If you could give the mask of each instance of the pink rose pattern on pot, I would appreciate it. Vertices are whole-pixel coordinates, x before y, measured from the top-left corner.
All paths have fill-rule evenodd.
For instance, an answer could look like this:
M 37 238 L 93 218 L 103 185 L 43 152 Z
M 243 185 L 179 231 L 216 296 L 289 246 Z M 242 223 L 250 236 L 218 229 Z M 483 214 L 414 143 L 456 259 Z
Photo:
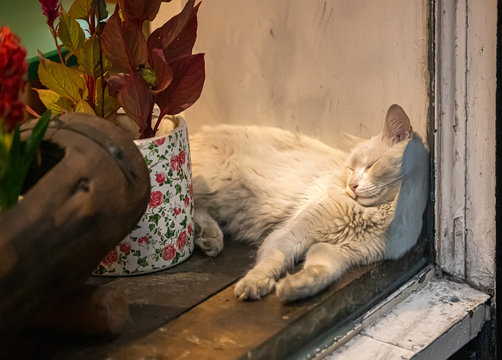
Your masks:
M 165 183 L 166 179 L 165 173 L 159 173 L 157 174 L 156 175 L 156 182 L 159 184 Z
M 162 251 L 162 257 L 163 259 L 168 261 L 173 259 L 174 258 L 176 254 L 176 250 L 174 246 L 170 244 L 171 245 L 167 245 Z
M 138 244 L 148 244 L 149 242 L 149 240 L 147 236 L 143 236 L 138 239 Z
M 144 157 L 150 172 L 151 191 L 149 203 L 145 213 L 137 225 L 123 241 L 103 259 L 101 263 L 94 273 L 96 275 L 124 275 L 151 272 L 167 268 L 181 262 L 190 256 L 194 250 L 193 233 L 193 191 L 191 183 L 190 153 L 186 129 L 178 127 L 174 131 L 163 137 L 136 141 L 137 145 Z
M 184 231 L 180 233 L 176 242 L 176 246 L 178 250 L 180 250 L 184 247 L 186 246 L 187 242 L 187 233 Z
M 155 191 L 150 194 L 150 198 L 149 205 L 151 207 L 156 207 L 162 204 L 163 198 L 163 194 L 159 191 Z
M 117 262 L 118 258 L 118 253 L 116 249 L 114 249 L 108 253 L 102 261 L 102 262 L 105 266 L 112 265 L 112 264 Z
M 166 139 L 166 137 L 160 137 L 162 138 L 158 138 L 153 141 L 155 144 L 159 146 L 164 144 L 164 143 Z

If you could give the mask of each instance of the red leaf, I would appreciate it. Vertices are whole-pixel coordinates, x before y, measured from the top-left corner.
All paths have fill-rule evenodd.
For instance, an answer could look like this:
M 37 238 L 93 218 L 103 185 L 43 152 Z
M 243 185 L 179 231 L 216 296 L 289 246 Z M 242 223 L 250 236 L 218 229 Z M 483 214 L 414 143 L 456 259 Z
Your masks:
M 113 64 L 117 65 L 124 69 L 135 69 L 137 66 L 145 64 L 148 60 L 146 39 L 139 25 L 130 21 L 122 22 L 118 13 L 118 6 L 115 11 L 106 24 L 103 33 L 101 43 L 103 51 L 107 57 L 111 60 Z
M 110 17 L 105 26 L 101 40 L 101 44 L 103 51 L 107 57 L 111 60 L 113 64 L 117 65 L 124 69 L 130 69 L 129 58 L 124 43 L 122 40 L 122 25 L 118 11 L 120 7 L 116 6 L 114 14 Z
M 118 100 L 128 116 L 132 118 L 140 127 L 142 134 L 144 129 L 151 126 L 151 116 L 154 104 L 152 95 L 147 84 L 137 72 L 133 72 L 129 77 L 127 81 L 118 94 Z
M 148 52 L 147 43 L 144 35 L 139 25 L 130 21 L 126 20 L 122 25 L 122 31 L 124 44 L 131 64 L 133 68 L 146 63 L 148 59 Z
M 160 119 L 165 115 L 173 115 L 177 114 L 191 106 L 200 96 L 203 86 L 205 78 L 204 58 L 204 54 L 188 55 L 170 64 L 174 77 L 167 89 L 155 96 L 155 101 L 160 108 L 161 112 Z
M 159 48 L 163 50 L 165 58 L 168 63 L 185 56 L 192 54 L 192 50 L 196 39 L 197 21 L 197 13 L 200 3 L 194 7 L 195 0 L 189 0 L 182 11 L 171 19 L 161 27 L 155 30 L 149 37 L 148 42 L 148 46 L 150 53 L 150 62 L 153 49 Z
M 154 95 L 163 91 L 171 84 L 173 77 L 173 73 L 171 69 L 165 60 L 164 56 L 161 49 L 153 49 L 151 56 L 151 65 L 155 73 L 156 77 L 156 89 L 151 91 Z
M 119 3 L 123 13 L 126 19 L 134 22 L 140 25 L 145 21 L 152 21 L 156 16 L 159 10 L 162 0 L 120 0 Z

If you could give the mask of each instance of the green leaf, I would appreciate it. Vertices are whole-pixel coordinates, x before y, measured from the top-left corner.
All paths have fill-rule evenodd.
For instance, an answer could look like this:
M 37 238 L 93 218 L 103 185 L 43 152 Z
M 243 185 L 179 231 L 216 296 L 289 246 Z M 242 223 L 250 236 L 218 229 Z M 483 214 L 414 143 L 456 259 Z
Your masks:
M 172 263 L 175 264 L 178 262 L 180 257 L 181 257 L 180 253 L 177 252 L 175 258 L 174 258 Z
M 46 87 L 54 91 L 60 95 L 70 100 L 76 105 L 81 98 L 81 93 L 85 88 L 85 81 L 80 76 L 78 72 L 64 65 L 41 57 L 38 71 L 40 82 Z
M 0 179 L 3 177 L 7 170 L 8 166 L 8 160 L 9 152 L 6 146 L 4 138 L 4 133 L 0 132 Z
M 175 186 L 176 191 L 176 195 L 180 194 L 182 190 L 181 185 L 177 184 Z
M 82 69 L 88 74 L 95 77 L 101 76 L 104 71 L 105 70 L 100 68 L 100 48 L 99 41 L 95 35 L 90 38 L 85 40 L 82 47 L 78 51 L 78 55 L 79 63 Z
M 169 228 L 168 228 L 165 235 L 167 239 L 168 238 L 173 238 L 175 235 L 175 231 L 173 229 Z M 174 228 L 174 224 L 173 222 L 171 227 Z
M 148 220 L 150 222 L 154 222 L 158 227 L 158 221 L 160 220 L 161 216 L 158 214 L 153 214 L 155 215 L 151 215 Z
M 47 109 L 37 122 L 30 136 L 26 142 L 24 151 L 22 157 L 21 162 L 23 165 L 23 181 L 26 174 L 28 170 L 34 156 L 39 147 L 51 119 L 51 111 Z
M 151 223 L 149 225 L 149 230 L 150 232 L 154 230 L 155 228 L 155 224 Z
M 183 218 L 185 219 L 179 224 L 184 228 L 185 228 L 187 223 L 187 217 Z
M 76 105 L 75 108 L 75 112 L 83 113 L 92 115 L 96 115 L 93 109 L 92 108 L 85 100 L 81 99 Z
M 19 126 L 16 127 L 13 133 L 13 137 L 12 144 L 9 150 L 7 167 L 3 175 L 0 179 L 0 208 L 2 211 L 14 205 L 17 201 L 20 193 L 27 173 L 35 154 L 38 149 L 50 121 L 50 112 L 48 109 L 38 121 L 33 130 L 24 147 L 21 146 L 20 133 Z
M 148 264 L 146 260 L 147 256 L 140 258 L 137 259 L 137 264 L 141 266 L 146 267 Z
M 77 55 L 79 50 L 82 46 L 84 42 L 85 38 L 84 32 L 77 21 L 62 9 L 59 20 L 58 35 L 65 47 L 73 53 Z
M 12 143 L 8 155 L 6 170 L 0 181 L 0 210 L 5 211 L 16 203 L 21 189 L 23 180 L 20 175 L 21 171 L 20 161 L 21 153 L 21 147 L 19 125 L 17 125 L 13 133 Z
M 74 110 L 74 106 L 70 100 L 61 96 L 52 90 L 46 89 L 35 89 L 38 94 L 40 99 L 47 109 L 51 110 L 54 113 L 59 114 L 65 112 L 70 112 Z
M 106 272 L 106 269 L 100 264 L 97 270 L 94 271 L 95 274 L 102 274 Z
M 89 16 L 91 11 L 92 7 L 93 0 L 75 0 L 71 6 L 71 7 L 69 11 L 69 15 L 75 19 L 88 19 Z
M 154 87 L 158 84 L 157 83 L 156 75 L 151 69 L 147 68 L 141 68 L 140 71 L 140 73 L 142 77 L 149 86 Z
M 95 105 L 96 103 L 95 110 L 96 114 L 104 118 L 108 118 L 114 114 L 115 114 L 117 110 L 120 106 L 118 100 L 110 95 L 108 86 L 104 87 L 104 95 L 103 92 L 103 82 L 101 77 L 96 80 L 96 100 Z M 104 110 L 103 107 L 103 101 L 104 103 Z
M 106 5 L 105 0 L 93 0 L 92 3 L 93 3 L 93 7 L 95 10 L 97 14 L 99 19 L 102 20 L 106 19 L 108 16 L 108 12 L 106 8 Z

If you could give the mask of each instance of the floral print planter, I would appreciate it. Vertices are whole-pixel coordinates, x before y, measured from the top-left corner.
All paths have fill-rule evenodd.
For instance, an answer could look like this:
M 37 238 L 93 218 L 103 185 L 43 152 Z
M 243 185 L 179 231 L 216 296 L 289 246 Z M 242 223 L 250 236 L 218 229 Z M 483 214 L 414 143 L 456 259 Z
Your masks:
M 194 236 L 192 191 L 190 154 L 187 127 L 185 121 L 178 117 L 174 130 L 162 136 L 135 141 L 148 166 L 150 174 L 151 189 L 150 200 L 146 212 L 131 233 L 114 249 L 103 259 L 93 275 L 120 276 L 153 272 L 171 267 L 187 259 L 192 253 L 194 249 Z

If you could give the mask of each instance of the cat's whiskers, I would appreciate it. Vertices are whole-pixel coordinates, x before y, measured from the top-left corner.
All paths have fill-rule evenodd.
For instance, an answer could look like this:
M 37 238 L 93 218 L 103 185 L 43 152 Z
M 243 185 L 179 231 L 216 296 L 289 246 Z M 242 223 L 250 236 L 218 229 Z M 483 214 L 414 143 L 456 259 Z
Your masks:
M 379 181 L 378 186 L 374 183 L 369 184 L 368 186 L 364 188 L 364 193 L 368 193 L 371 197 L 377 196 L 381 193 L 381 189 L 382 189 L 394 183 L 403 179 L 403 178 L 406 174 L 404 173 L 402 174 L 401 174 L 397 177 L 386 180 L 388 181 L 380 182 Z

